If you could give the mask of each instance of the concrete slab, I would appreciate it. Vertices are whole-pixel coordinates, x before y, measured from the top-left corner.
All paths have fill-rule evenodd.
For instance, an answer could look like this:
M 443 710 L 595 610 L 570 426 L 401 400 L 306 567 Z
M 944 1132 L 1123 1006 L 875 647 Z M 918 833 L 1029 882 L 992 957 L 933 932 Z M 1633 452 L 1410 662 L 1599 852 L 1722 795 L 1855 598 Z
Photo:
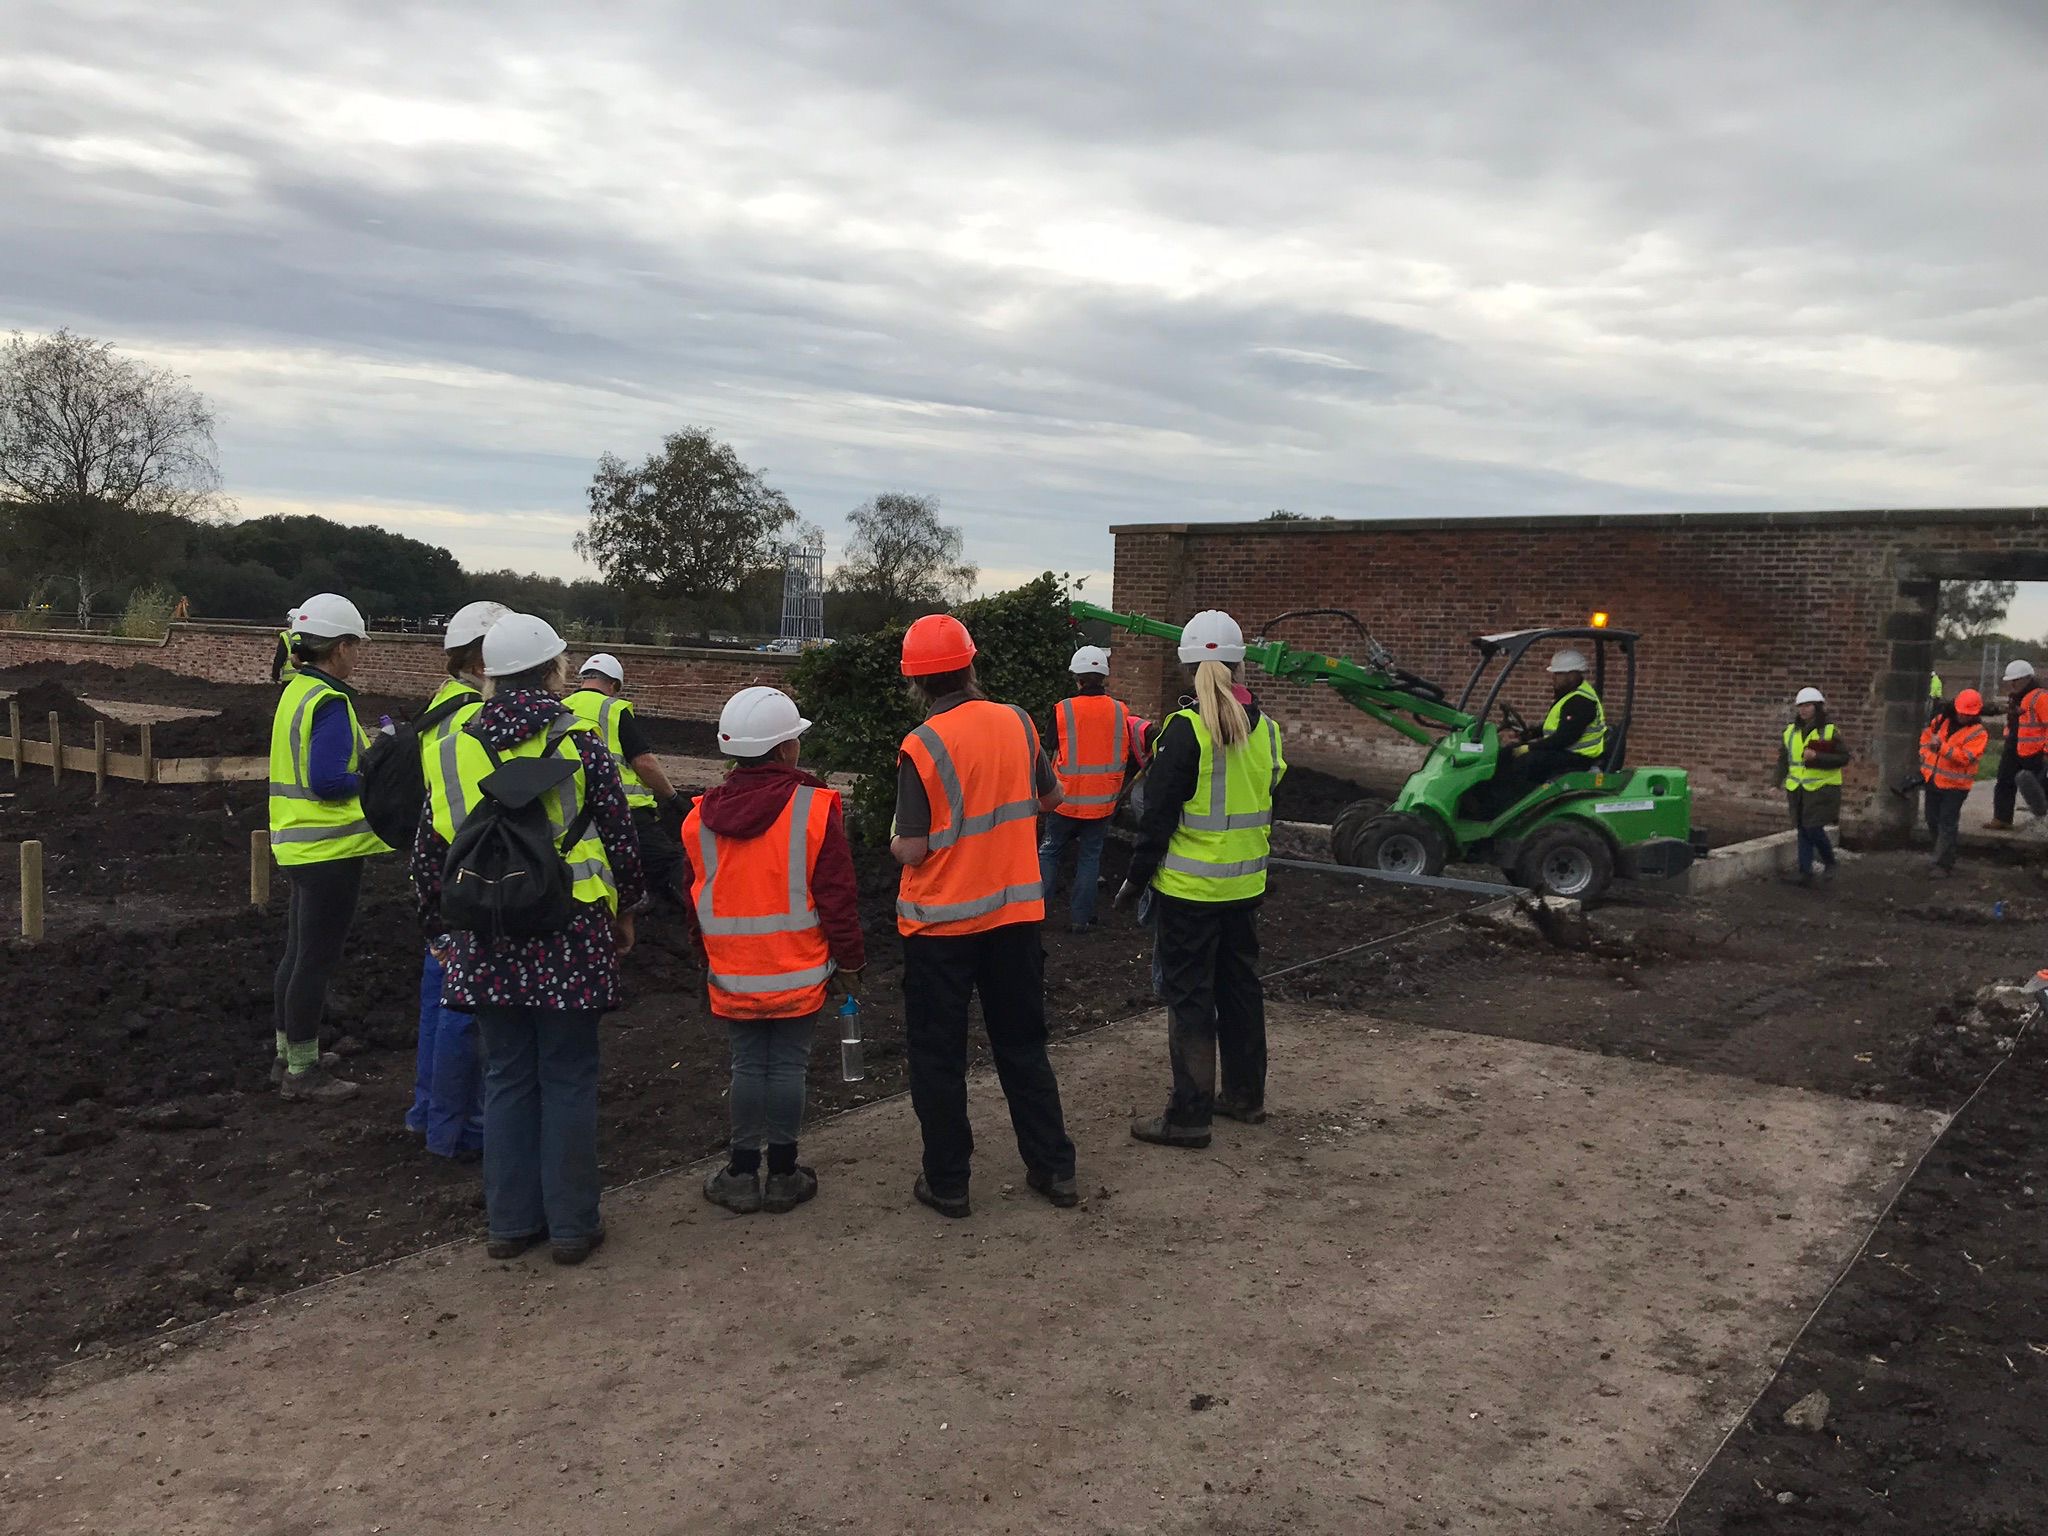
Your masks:
M 0 1528 L 12 1532 L 1029 1532 L 1590 1532 L 1625 1529 L 1675 1496 L 1755 1390 L 1936 1122 L 1930 1115 L 1513 1042 L 1276 1007 L 1271 1124 L 1222 1127 L 1207 1154 L 1132 1144 L 1123 1117 L 1162 1097 L 1162 1023 L 1154 1016 L 1057 1052 L 1089 1203 L 1058 1213 L 1025 1193 L 990 1084 L 975 1088 L 983 1151 L 973 1219 L 949 1223 L 907 1203 L 916 1134 L 899 1098 L 832 1123 L 805 1144 L 825 1183 L 820 1200 L 789 1217 L 732 1218 L 702 1203 L 692 1175 L 656 1180 L 610 1200 L 611 1246 L 583 1270 L 487 1262 L 475 1245 L 439 1251 L 232 1319 L 143 1369 L 12 1404 L 0 1434 Z

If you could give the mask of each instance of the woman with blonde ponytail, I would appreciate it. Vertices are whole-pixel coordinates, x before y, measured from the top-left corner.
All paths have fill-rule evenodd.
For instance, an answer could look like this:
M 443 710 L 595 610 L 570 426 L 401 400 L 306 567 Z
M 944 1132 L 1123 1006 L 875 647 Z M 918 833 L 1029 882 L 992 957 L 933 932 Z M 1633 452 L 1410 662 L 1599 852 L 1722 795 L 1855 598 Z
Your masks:
M 1241 682 L 1245 645 L 1240 627 L 1226 612 L 1197 613 L 1182 630 L 1178 655 L 1192 674 L 1193 695 L 1162 726 L 1155 742 L 1138 842 L 1117 906 L 1143 899 L 1139 915 L 1154 925 L 1154 973 L 1168 1010 L 1173 1089 L 1164 1114 L 1133 1120 L 1132 1136 L 1149 1143 L 1184 1148 L 1207 1148 L 1215 1115 L 1255 1125 L 1265 1120 L 1266 1043 L 1256 918 L 1264 894 L 1275 790 L 1287 768 L 1278 729 Z

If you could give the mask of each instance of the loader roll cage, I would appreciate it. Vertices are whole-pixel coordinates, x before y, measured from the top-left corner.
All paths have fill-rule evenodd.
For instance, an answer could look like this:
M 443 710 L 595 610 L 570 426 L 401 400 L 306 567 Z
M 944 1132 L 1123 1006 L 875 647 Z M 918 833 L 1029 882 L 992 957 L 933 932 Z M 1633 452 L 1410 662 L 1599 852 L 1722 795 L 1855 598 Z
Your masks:
M 1477 637 L 1472 642 L 1480 657 L 1458 701 L 1457 709 L 1472 722 L 1483 722 L 1500 706 L 1503 724 L 1514 728 L 1525 724 L 1512 706 L 1500 698 L 1506 683 L 1531 647 L 1547 642 L 1569 643 L 1588 654 L 1591 670 L 1587 677 L 1599 695 L 1607 722 L 1607 748 L 1595 766 L 1602 771 L 1616 771 L 1624 764 L 1635 693 L 1637 632 L 1587 626 L 1528 629 Z M 1608 688 L 1608 646 L 1614 646 L 1622 660 L 1622 697 L 1616 702 Z M 1471 705 L 1496 661 L 1502 661 L 1476 710 Z

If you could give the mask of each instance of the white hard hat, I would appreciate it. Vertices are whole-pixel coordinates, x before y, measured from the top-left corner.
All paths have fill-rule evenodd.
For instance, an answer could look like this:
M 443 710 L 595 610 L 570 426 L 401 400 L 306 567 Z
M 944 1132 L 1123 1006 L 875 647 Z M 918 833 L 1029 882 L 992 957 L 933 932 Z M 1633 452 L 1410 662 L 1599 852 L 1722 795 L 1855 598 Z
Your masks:
M 579 670 L 579 675 L 595 673 L 606 677 L 623 686 L 624 680 L 623 666 L 616 657 L 608 653 L 595 653 L 584 662 Z
M 1069 670 L 1072 675 L 1092 675 L 1108 676 L 1109 658 L 1105 649 L 1092 645 L 1085 645 L 1077 648 L 1070 661 Z
M 756 685 L 738 691 L 723 707 L 718 724 L 720 750 L 727 755 L 742 757 L 760 757 L 783 743 L 800 737 L 813 723 L 800 715 L 797 705 L 786 693 L 771 687 Z
M 316 638 L 367 637 L 366 627 L 359 609 L 349 599 L 334 593 L 320 593 L 309 598 L 289 615 L 291 633 Z
M 481 600 L 467 604 L 455 612 L 449 621 L 444 639 L 444 651 L 460 651 L 483 637 L 497 621 L 506 616 L 510 610 L 504 604 L 493 601 Z
M 483 658 L 485 675 L 492 678 L 519 674 L 540 666 L 562 654 L 567 645 L 549 623 L 533 614 L 509 613 L 491 626 L 484 636 Z
M 1212 660 L 1233 664 L 1242 662 L 1245 655 L 1245 644 L 1240 626 L 1230 615 L 1219 610 L 1205 610 L 1194 615 L 1183 628 L 1178 649 L 1179 659 L 1185 664 Z
M 2030 661 L 2023 659 L 2015 659 L 2007 664 L 2004 670 L 2003 680 L 2009 682 L 2026 677 L 2031 677 L 2036 673 Z
M 1821 690 L 1815 687 L 1808 686 L 1800 689 L 1795 698 L 1795 706 L 1809 704 L 1824 704 L 1825 700 Z
M 1582 653 L 1574 649 L 1559 650 L 1550 660 L 1547 671 L 1553 674 L 1576 672 L 1584 673 L 1589 670 L 1588 662 Z

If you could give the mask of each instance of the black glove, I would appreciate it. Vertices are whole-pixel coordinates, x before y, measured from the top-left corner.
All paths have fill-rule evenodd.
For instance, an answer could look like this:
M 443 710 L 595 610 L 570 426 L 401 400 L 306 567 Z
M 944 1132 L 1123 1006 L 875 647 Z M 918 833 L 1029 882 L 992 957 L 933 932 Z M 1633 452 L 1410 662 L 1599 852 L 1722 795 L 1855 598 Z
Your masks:
M 683 823 L 687 813 L 684 796 L 678 793 L 659 803 L 656 808 L 657 824 L 670 835 L 679 839 Z
M 1113 906 L 1120 910 L 1126 910 L 1135 904 L 1143 893 L 1144 887 L 1127 878 L 1122 883 L 1113 900 Z

